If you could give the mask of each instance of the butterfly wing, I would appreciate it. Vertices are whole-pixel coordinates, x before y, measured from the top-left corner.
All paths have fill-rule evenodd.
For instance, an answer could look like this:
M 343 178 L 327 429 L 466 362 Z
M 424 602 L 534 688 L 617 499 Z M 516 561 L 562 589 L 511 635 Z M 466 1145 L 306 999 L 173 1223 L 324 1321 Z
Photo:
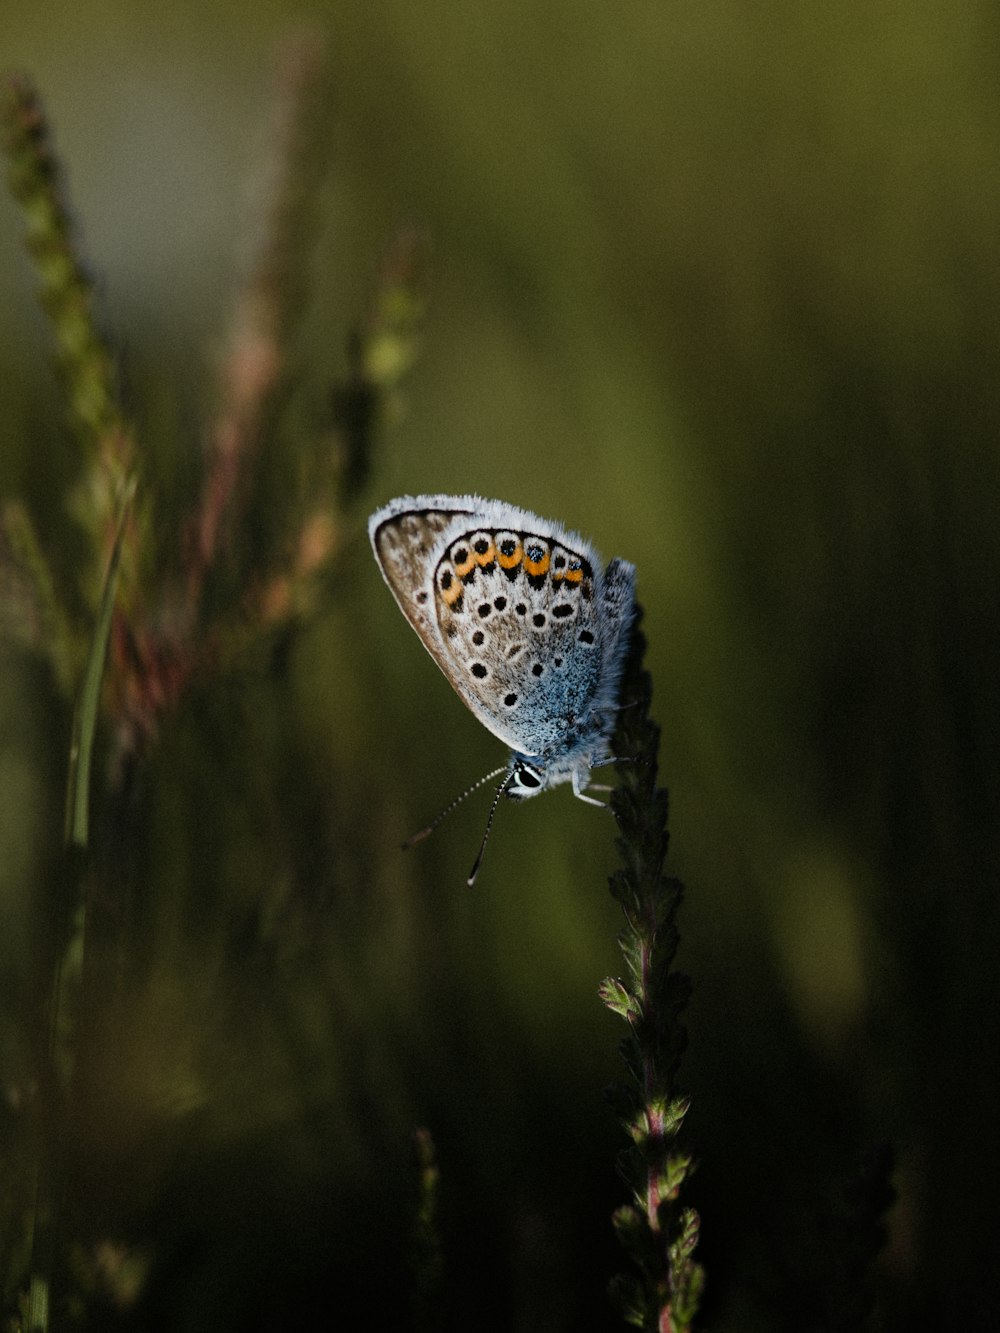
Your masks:
M 442 545 L 442 537 L 458 518 L 470 518 L 473 511 L 446 497 L 400 497 L 375 512 L 368 521 L 369 535 L 375 557 L 384 578 L 397 603 L 425 646 L 446 676 L 451 679 L 450 659 L 438 627 L 434 594 L 433 573 Z
M 607 648 L 602 615 L 602 576 L 599 559 L 590 544 L 522 509 L 473 497 L 426 496 L 397 499 L 372 516 L 369 527 L 374 552 L 387 583 L 408 620 L 466 705 L 493 734 L 524 755 L 565 753 L 587 729 L 588 716 L 599 693 Z

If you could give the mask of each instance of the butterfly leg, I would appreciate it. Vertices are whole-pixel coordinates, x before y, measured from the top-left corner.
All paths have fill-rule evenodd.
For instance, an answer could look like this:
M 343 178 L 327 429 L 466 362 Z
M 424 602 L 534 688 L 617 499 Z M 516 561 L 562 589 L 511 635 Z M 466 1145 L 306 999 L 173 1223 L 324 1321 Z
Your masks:
M 572 782 L 574 796 L 588 804 L 603 808 L 608 808 L 607 803 L 587 794 L 584 788 L 589 785 L 589 769 L 582 773 L 578 770 L 573 771 Z M 610 790 L 610 788 L 597 787 L 596 790 Z
M 604 809 L 609 808 L 608 803 L 594 797 L 588 795 L 584 792 L 578 790 L 575 794 L 577 798 L 586 803 Z

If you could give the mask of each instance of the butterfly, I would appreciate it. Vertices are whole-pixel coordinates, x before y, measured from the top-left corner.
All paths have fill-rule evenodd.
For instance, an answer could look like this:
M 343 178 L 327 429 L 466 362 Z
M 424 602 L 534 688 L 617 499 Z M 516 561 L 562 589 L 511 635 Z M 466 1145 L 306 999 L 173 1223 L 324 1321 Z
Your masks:
M 521 508 L 473 496 L 400 496 L 375 512 L 369 519 L 369 534 L 376 561 L 397 604 L 461 699 L 486 728 L 512 749 L 507 764 L 484 777 L 458 800 L 502 773 L 480 850 L 468 882 L 474 882 L 500 796 L 521 801 L 567 781 L 581 801 L 604 804 L 586 793 L 593 768 L 612 761 L 610 743 L 618 707 L 621 677 L 635 613 L 635 566 L 616 557 L 605 568 L 592 545 L 577 534 Z M 457 800 L 410 842 L 419 841 L 457 804 Z

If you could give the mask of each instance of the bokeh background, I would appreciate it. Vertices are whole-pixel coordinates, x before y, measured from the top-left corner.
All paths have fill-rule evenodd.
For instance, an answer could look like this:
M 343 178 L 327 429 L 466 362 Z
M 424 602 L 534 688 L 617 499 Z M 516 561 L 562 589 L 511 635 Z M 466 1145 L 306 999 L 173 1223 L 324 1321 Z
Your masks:
M 619 1260 L 608 1217 L 623 1195 L 613 1167 L 620 1136 L 601 1093 L 618 1074 L 616 1020 L 597 1001 L 596 984 L 616 968 L 612 821 L 561 792 L 500 814 L 476 890 L 463 884 L 486 814 L 475 799 L 405 857 L 398 843 L 503 755 L 452 694 L 391 602 L 363 536 L 366 513 L 397 493 L 479 491 L 555 517 L 637 564 L 671 806 L 672 868 L 686 883 L 680 963 L 694 982 L 683 1076 L 708 1279 L 703 1324 L 724 1331 L 856 1328 L 852 1198 L 883 1144 L 892 1145 L 894 1200 L 874 1281 L 877 1328 L 975 1329 L 997 1286 L 999 619 L 998 11 L 983 0 L 829 0 L 421 3 L 4 3 L 1 60 L 37 79 L 53 121 L 107 329 L 119 351 L 159 530 L 175 528 L 196 484 L 219 347 L 248 248 L 275 46 L 305 20 L 325 37 L 332 74 L 330 147 L 295 389 L 297 431 L 318 430 L 383 249 L 401 224 L 425 227 L 434 248 L 430 309 L 402 411 L 379 431 L 370 478 L 320 607 L 276 652 L 258 652 L 191 693 L 144 762 L 131 824 L 132 910 L 121 928 L 129 981 L 91 1016 L 86 1096 L 70 1144 L 72 1212 L 96 1327 L 192 1329 L 407 1326 L 406 1247 L 417 1196 L 410 1132 L 429 1125 L 439 1153 L 447 1328 L 586 1331 L 617 1326 L 604 1289 Z M 60 834 L 70 710 L 39 661 L 8 647 L 0 675 L 0 968 L 9 1270 L 16 1273 L 24 1148 L 40 956 Z M 57 566 L 71 566 L 76 542 L 61 498 L 77 467 L 16 206 L 0 202 L 0 490 L 28 498 Z

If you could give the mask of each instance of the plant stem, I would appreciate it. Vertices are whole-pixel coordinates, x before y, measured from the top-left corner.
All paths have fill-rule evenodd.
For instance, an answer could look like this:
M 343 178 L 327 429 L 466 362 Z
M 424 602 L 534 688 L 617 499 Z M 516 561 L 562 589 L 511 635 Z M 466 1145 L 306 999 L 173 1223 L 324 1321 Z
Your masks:
M 628 1022 L 629 1031 L 620 1048 L 631 1079 L 610 1090 L 609 1097 L 632 1143 L 618 1163 L 633 1199 L 614 1213 L 616 1231 L 637 1272 L 619 1275 L 612 1284 L 626 1321 L 651 1333 L 689 1333 L 696 1313 L 703 1283 L 703 1272 L 693 1259 L 700 1221 L 693 1209 L 679 1205 L 680 1191 L 691 1169 L 691 1158 L 679 1149 L 677 1139 L 689 1102 L 678 1092 L 676 1073 L 687 1038 L 680 1016 L 688 998 L 688 980 L 672 969 L 678 941 L 676 918 L 684 890 L 679 880 L 663 874 L 668 844 L 666 790 L 656 787 L 659 728 L 650 720 L 651 681 L 642 664 L 646 642 L 637 622 L 624 675 L 616 750 L 622 761 L 623 779 L 611 798 L 621 834 L 617 842 L 623 865 L 610 879 L 611 893 L 621 903 L 626 923 L 618 938 L 627 972 L 626 980 L 607 978 L 599 990 L 604 1003 Z

